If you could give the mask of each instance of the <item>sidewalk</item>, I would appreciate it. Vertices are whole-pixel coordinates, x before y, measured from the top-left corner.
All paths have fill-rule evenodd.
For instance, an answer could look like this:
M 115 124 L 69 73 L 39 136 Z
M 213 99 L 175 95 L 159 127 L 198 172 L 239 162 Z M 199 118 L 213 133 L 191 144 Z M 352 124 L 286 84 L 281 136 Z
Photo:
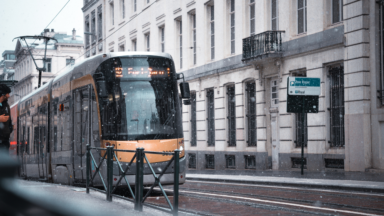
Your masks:
M 160 215 L 169 215 L 167 213 L 144 206 L 143 208 L 143 212 L 134 211 L 134 203 L 114 197 L 112 202 L 106 201 L 106 195 L 102 193 L 92 190 L 90 190 L 90 194 L 86 194 L 85 188 L 74 187 L 70 186 L 56 184 L 19 180 L 15 180 L 15 185 L 24 192 L 27 197 L 33 196 L 37 198 L 42 197 L 49 198 L 50 200 L 60 204 L 62 206 L 73 209 L 79 209 L 83 212 L 78 212 L 78 215 L 118 215 L 141 215 L 145 216 Z
M 305 172 L 302 177 L 299 171 L 256 171 L 252 172 L 244 171 L 246 172 L 226 171 L 211 171 L 205 170 L 201 171 L 188 172 L 186 175 L 186 180 L 198 180 L 209 181 L 230 182 L 252 184 L 268 184 L 273 185 L 296 186 L 323 188 L 333 189 L 354 190 L 360 190 L 384 193 L 384 173 L 344 172 Z

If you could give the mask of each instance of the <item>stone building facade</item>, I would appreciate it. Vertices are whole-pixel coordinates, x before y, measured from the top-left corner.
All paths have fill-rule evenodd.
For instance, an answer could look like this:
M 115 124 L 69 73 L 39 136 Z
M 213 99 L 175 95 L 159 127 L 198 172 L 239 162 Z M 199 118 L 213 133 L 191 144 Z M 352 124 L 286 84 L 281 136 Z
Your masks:
M 76 35 L 76 31 L 75 28 L 69 36 L 66 32 L 54 32 L 54 29 L 46 29 L 43 35 L 55 38 L 57 42 L 53 40 L 48 41 L 46 59 L 47 57 L 46 66 L 46 71 L 42 73 L 41 84 L 43 85 L 53 78 L 67 67 L 73 65 L 77 61 L 83 60 L 84 46 L 82 37 Z M 18 40 L 15 49 L 16 61 L 14 65 L 15 71 L 14 79 L 19 81 L 14 87 L 12 96 L 11 94 L 10 102 L 15 102 L 35 90 L 38 86 L 39 71 L 37 70 L 32 58 L 24 41 Z M 42 68 L 45 48 L 45 42 L 41 40 L 28 39 L 27 41 L 29 46 L 38 66 Z
M 133 51 L 167 52 L 173 56 L 178 72 L 183 72 L 192 90 L 192 105 L 183 107 L 183 124 L 189 170 L 263 170 L 267 169 L 282 170 L 293 170 L 299 168 L 301 145 L 305 146 L 306 169 L 312 171 L 338 170 L 351 171 L 365 171 L 371 169 L 384 169 L 384 123 L 383 84 L 383 6 L 380 1 L 360 0 L 103 0 L 86 0 L 85 4 L 93 5 L 95 13 L 97 5 L 102 5 L 103 16 L 102 25 L 104 42 L 102 52 Z M 321 79 L 321 94 L 319 98 L 319 113 L 304 114 L 305 124 L 300 123 L 301 114 L 287 113 L 287 76 L 317 77 Z M 91 12 L 84 13 L 85 21 Z

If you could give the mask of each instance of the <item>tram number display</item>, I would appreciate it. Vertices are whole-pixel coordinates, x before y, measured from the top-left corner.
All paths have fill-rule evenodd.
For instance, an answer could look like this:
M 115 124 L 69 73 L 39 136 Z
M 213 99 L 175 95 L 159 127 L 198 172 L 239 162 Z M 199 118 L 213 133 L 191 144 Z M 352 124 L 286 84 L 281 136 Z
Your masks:
M 115 75 L 117 78 L 121 78 L 126 77 L 124 78 L 133 77 L 166 77 L 170 76 L 170 68 L 162 69 L 161 70 L 157 69 L 147 68 L 142 67 L 140 68 L 132 68 L 114 67 Z

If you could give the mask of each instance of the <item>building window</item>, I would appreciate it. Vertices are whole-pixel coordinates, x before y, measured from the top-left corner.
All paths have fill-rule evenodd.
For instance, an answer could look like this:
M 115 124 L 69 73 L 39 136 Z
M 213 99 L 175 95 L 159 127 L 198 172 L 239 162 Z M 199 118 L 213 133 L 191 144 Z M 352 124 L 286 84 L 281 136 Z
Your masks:
M 97 19 L 98 25 L 98 30 L 97 28 L 98 36 L 99 40 L 102 39 L 102 6 L 100 5 L 97 10 L 98 12 L 98 21 Z
M 125 0 L 121 0 L 120 5 L 121 3 L 121 15 L 124 20 L 125 16 Z
M 332 24 L 340 22 L 343 20 L 343 5 L 342 0 L 332 0 Z
M 179 47 L 180 65 L 180 68 L 184 67 L 183 66 L 183 59 L 182 44 L 182 21 L 180 21 L 182 20 L 178 21 L 178 28 L 179 32 L 178 30 Z
M 188 160 L 189 158 L 188 163 L 188 168 L 192 169 L 196 169 L 196 163 L 197 165 L 196 160 L 196 154 L 189 153 L 188 156 Z
M 137 40 L 135 39 L 133 40 L 132 41 L 132 51 L 137 51 Z
M 66 66 L 69 65 L 74 65 L 75 61 L 75 59 L 71 58 L 70 59 L 66 59 Z
M 329 107 L 330 115 L 330 147 L 345 147 L 344 120 L 345 113 L 344 108 L 344 70 L 342 65 L 338 67 L 334 67 L 329 70 L 330 82 L 330 109 Z
M 119 46 L 119 50 L 117 51 L 121 52 L 119 51 L 124 52 L 125 50 L 125 45 L 124 44 Z
M 213 5 L 209 7 L 210 16 L 210 44 L 211 56 L 211 60 L 215 59 L 215 33 L 214 16 L 214 7 Z
M 146 0 L 147 4 L 151 3 L 150 2 L 150 0 Z
M 51 58 L 47 58 L 45 62 L 45 70 L 46 68 L 45 72 L 53 72 L 51 71 L 52 61 L 51 63 L 52 59 Z
M 192 41 L 193 49 L 193 63 L 195 66 L 197 61 L 196 50 L 196 15 L 194 14 L 191 15 L 192 21 L 192 33 L 193 43 Z
M 271 3 L 271 26 L 273 31 L 276 31 L 278 27 L 278 17 L 277 4 L 277 0 L 272 0 Z
M 215 160 L 214 155 L 205 155 L 206 163 L 206 169 L 215 169 Z
M 300 158 L 291 158 L 292 168 L 301 168 L 302 159 Z M 304 158 L 304 162 L 303 166 L 304 164 L 303 168 L 306 169 L 307 169 L 307 162 L 306 158 Z
M 256 108 L 256 86 L 254 81 L 246 83 L 247 104 L 246 114 L 247 122 L 247 146 L 256 146 L 257 144 L 257 133 Z
M 96 22 L 95 11 L 92 11 L 91 16 L 92 20 L 91 18 L 91 29 L 92 37 L 91 35 L 92 41 L 92 43 L 95 43 L 96 41 Z
M 278 81 L 276 80 L 272 80 L 271 83 L 271 107 L 277 107 L 279 102 L 278 95 Z
M 231 85 L 232 86 L 227 86 L 227 101 L 228 111 L 227 115 L 228 125 L 228 146 L 236 146 L 236 105 L 235 90 L 235 86 Z
M 247 155 L 244 156 L 245 160 L 245 169 L 255 169 L 256 167 L 256 165 L 255 156 Z
M 214 90 L 212 89 L 208 89 L 207 92 L 207 111 L 208 129 L 208 146 L 215 146 L 215 117 L 214 98 Z
M 249 15 L 250 13 L 250 33 L 251 35 L 255 34 L 255 0 L 250 0 L 249 11 L 250 9 Z
M 305 33 L 307 30 L 307 0 L 297 0 L 298 4 L 297 20 L 298 26 L 298 34 L 303 33 Z
M 226 163 L 226 168 L 231 169 L 235 169 L 236 167 L 235 159 L 235 155 L 225 155 Z
M 235 0 L 230 0 L 230 31 L 231 49 L 231 54 L 234 54 L 235 52 Z
M 145 39 L 146 47 L 146 51 L 149 52 L 150 50 L 150 33 L 146 33 L 148 34 L 145 34 Z
M 383 50 L 384 46 L 384 2 L 381 1 L 380 3 L 381 3 L 379 7 L 380 13 L 380 24 L 379 28 L 380 34 L 380 57 L 380 83 L 380 90 L 378 90 L 378 97 L 381 101 L 381 104 L 384 105 L 384 48 Z
M 133 11 L 136 12 L 137 10 L 137 0 L 133 0 Z
M 196 146 L 197 144 L 197 132 L 196 115 L 196 92 L 194 91 L 192 92 L 191 93 L 191 99 L 190 97 L 191 105 L 191 146 Z
M 111 18 L 111 25 L 114 25 L 114 6 L 113 2 L 111 3 L 110 4 L 110 13 L 111 15 L 110 14 Z
M 161 43 L 161 52 L 165 52 L 165 27 L 161 27 L 160 29 L 161 41 L 160 39 Z
M 86 16 L 85 21 L 85 31 L 88 32 L 90 31 L 89 16 Z M 90 37 L 89 35 L 85 35 L 85 43 L 87 48 L 90 44 L 89 37 Z

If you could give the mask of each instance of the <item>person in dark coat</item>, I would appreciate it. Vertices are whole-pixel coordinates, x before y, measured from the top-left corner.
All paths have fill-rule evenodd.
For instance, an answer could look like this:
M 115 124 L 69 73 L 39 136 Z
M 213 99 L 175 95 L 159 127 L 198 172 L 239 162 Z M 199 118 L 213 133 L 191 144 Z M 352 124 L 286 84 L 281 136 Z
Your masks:
M 11 117 L 11 112 L 10 107 L 8 103 L 8 99 L 10 96 L 11 90 L 8 86 L 4 84 L 0 84 L 0 148 L 2 149 L 6 149 L 8 153 L 9 152 L 10 144 L 9 139 L 13 129 Z

